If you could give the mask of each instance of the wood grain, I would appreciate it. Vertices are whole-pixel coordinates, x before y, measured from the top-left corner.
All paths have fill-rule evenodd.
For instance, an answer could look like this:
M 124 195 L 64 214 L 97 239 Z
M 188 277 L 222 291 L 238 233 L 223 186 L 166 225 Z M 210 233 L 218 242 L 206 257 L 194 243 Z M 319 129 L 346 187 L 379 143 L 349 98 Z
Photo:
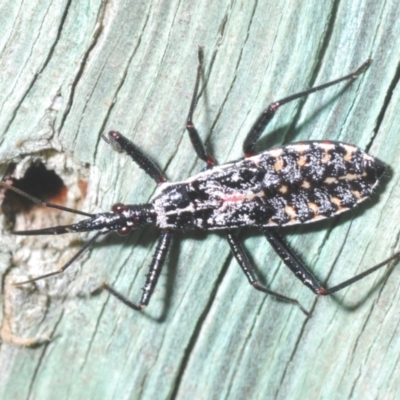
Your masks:
M 204 167 L 196 157 L 184 128 L 196 72 L 198 44 L 205 47 L 205 72 L 194 123 L 220 163 L 240 158 L 242 142 L 255 119 L 269 102 L 350 72 L 371 56 L 374 61 L 369 70 L 351 85 L 332 88 L 282 108 L 261 139 L 258 150 L 293 141 L 313 139 L 339 140 L 358 145 L 391 166 L 389 174 L 371 201 L 348 214 L 322 223 L 284 231 L 291 245 L 320 280 L 330 287 L 392 255 L 398 247 L 400 213 L 399 114 L 400 24 L 397 1 L 224 1 L 117 1 L 34 1 L 1 3 L 0 17 L 3 34 L 0 38 L 0 160 L 3 170 L 10 161 L 17 161 L 21 173 L 31 161 L 39 159 L 56 170 L 69 188 L 70 201 L 88 212 L 105 211 L 115 202 L 146 203 L 155 191 L 155 184 L 129 159 L 114 152 L 99 136 L 111 129 L 119 130 L 153 158 L 171 180 L 180 180 Z M 243 399 L 293 399 L 398 398 L 400 383 L 398 308 L 399 266 L 383 270 L 330 298 L 317 298 L 291 275 L 258 232 L 243 230 L 239 233 L 264 282 L 272 289 L 298 299 L 313 315 L 308 319 L 296 308 L 254 291 L 247 283 L 222 234 L 176 234 L 170 256 L 147 312 L 137 314 L 104 293 L 89 295 L 104 279 L 134 300 L 138 299 L 158 232 L 150 229 L 123 238 L 112 235 L 103 239 L 65 275 L 22 289 L 10 285 L 20 276 L 35 275 L 58 268 L 79 246 L 78 239 L 48 237 L 16 240 L 3 230 L 1 248 L 3 340 L 0 349 L 0 397 L 16 399 Z M 52 339 L 31 347 L 17 346 L 18 338 L 41 339 L 48 334 Z M 76 189 L 80 180 L 89 182 L 88 195 L 82 202 Z

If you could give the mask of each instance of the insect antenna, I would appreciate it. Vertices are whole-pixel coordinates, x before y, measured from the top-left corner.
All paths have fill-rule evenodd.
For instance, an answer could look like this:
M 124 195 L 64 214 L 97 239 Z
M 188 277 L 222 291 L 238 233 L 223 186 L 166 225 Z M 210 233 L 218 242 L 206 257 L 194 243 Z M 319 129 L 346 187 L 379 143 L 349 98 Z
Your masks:
M 13 283 L 14 286 L 20 286 L 25 284 L 30 283 L 56 275 L 62 273 L 78 258 L 86 251 L 87 251 L 93 242 L 100 236 L 102 232 L 98 232 L 86 243 L 84 245 L 67 263 L 62 266 L 59 270 L 42 275 L 25 281 Z
M 34 203 L 45 207 L 57 209 L 63 211 L 69 212 L 75 214 L 91 217 L 95 215 L 93 214 L 87 213 L 82 211 L 66 207 L 52 203 L 41 200 L 17 188 L 2 181 L 0 181 L 0 186 L 1 186 L 18 194 L 30 200 Z
M 46 228 L 32 230 L 14 231 L 10 233 L 14 235 L 29 236 L 42 235 L 53 234 L 57 234 L 70 233 L 74 231 L 71 228 L 75 225 L 59 225 L 61 226 L 57 226 Z
M 74 209 L 41 200 L 17 188 L 2 181 L 0 181 L 0 186 L 12 191 L 30 200 L 34 203 L 45 207 L 52 208 L 71 213 L 91 217 L 95 215 L 95 214 L 88 213 Z M 25 281 L 12 283 L 15 286 L 19 286 L 53 276 L 63 272 L 78 258 L 86 251 L 87 251 L 94 241 L 100 236 L 102 232 L 98 232 L 65 264 L 58 270 Z M 31 236 L 35 235 L 56 234 L 69 233 L 71 225 L 67 225 L 63 226 L 59 226 L 27 231 L 15 231 L 11 234 L 18 235 L 22 235 Z

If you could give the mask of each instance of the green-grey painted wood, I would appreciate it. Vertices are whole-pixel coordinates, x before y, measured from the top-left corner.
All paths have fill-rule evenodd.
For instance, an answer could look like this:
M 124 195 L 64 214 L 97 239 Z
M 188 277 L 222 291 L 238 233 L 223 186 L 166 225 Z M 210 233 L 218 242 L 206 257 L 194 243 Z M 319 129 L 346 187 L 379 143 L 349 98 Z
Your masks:
M 288 230 L 288 241 L 321 281 L 331 286 L 384 259 L 398 249 L 399 204 L 400 94 L 398 85 L 400 52 L 399 1 L 218 1 L 140 1 L 88 2 L 60 1 L 3 2 L 0 6 L 2 30 L 0 64 L 0 158 L 3 168 L 10 160 L 52 159 L 41 150 L 55 149 L 70 158 L 54 166 L 67 183 L 88 168 L 89 195 L 82 207 L 87 210 L 107 210 L 113 202 L 145 203 L 156 190 L 152 181 L 128 159 L 113 152 L 98 136 L 110 129 L 121 130 L 155 160 L 174 181 L 201 169 L 184 128 L 197 66 L 197 45 L 205 45 L 206 83 L 195 116 L 196 125 L 220 162 L 240 157 L 242 141 L 260 111 L 271 101 L 349 72 L 370 56 L 375 60 L 369 71 L 346 89 L 337 87 L 282 108 L 258 146 L 262 149 L 288 141 L 326 138 L 358 144 L 391 165 L 391 176 L 370 202 L 348 215 L 318 225 Z M 391 271 L 383 270 L 332 298 L 317 298 L 290 274 L 257 231 L 242 231 L 240 236 L 268 287 L 297 299 L 314 314 L 309 320 L 296 308 L 255 292 L 246 282 L 222 234 L 177 234 L 167 265 L 147 312 L 140 316 L 104 293 L 92 297 L 88 294 L 105 279 L 133 299 L 138 299 L 157 233 L 150 229 L 122 239 L 111 237 L 96 245 L 87 257 L 64 276 L 38 284 L 39 290 L 21 290 L 8 285 L 20 272 L 21 265 L 11 265 L 11 254 L 19 245 L 3 232 L 0 271 L 3 275 L 2 315 L 11 320 L 15 336 L 29 338 L 52 334 L 52 340 L 31 349 L 1 342 L 0 353 L 0 397 L 18 399 L 168 399 L 179 399 L 398 398 L 400 385 L 398 307 L 399 265 Z M 54 238 L 45 237 L 17 243 L 27 246 L 26 259 L 35 243 L 56 243 Z M 69 253 L 60 244 L 60 252 L 45 270 L 56 268 Z M 32 275 L 44 270 L 42 265 L 36 265 Z M 60 109 L 52 104 L 59 95 Z

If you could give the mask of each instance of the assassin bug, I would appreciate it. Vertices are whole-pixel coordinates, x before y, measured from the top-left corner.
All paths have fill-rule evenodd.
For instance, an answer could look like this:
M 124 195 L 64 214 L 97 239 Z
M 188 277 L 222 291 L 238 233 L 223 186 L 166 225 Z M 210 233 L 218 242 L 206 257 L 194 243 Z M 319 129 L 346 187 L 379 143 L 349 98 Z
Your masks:
M 89 217 L 77 223 L 34 230 L 12 232 L 17 235 L 38 235 L 93 231 L 98 231 L 69 261 L 58 270 L 15 284 L 21 285 L 62 273 L 102 234 L 115 231 L 124 236 L 132 230 L 155 224 L 161 231 L 139 303 L 134 303 L 106 283 L 101 287 L 131 308 L 139 311 L 148 305 L 165 261 L 174 231 L 203 230 L 224 230 L 233 253 L 249 282 L 255 289 L 298 306 L 303 312 L 308 314 L 296 300 L 271 291 L 260 284 L 250 260 L 234 232 L 234 228 L 250 226 L 258 227 L 276 252 L 297 278 L 317 295 L 330 295 L 365 277 L 400 256 L 400 252 L 364 272 L 329 289 L 322 287 L 299 258 L 291 250 L 280 235 L 278 229 L 285 226 L 315 222 L 347 211 L 371 196 L 386 168 L 385 164 L 351 144 L 328 141 L 311 141 L 290 144 L 255 155 L 255 144 L 279 108 L 285 104 L 344 81 L 354 80 L 368 68 L 372 60 L 367 60 L 354 72 L 341 78 L 301 92 L 272 103 L 263 111 L 249 132 L 243 144 L 244 158 L 238 161 L 220 165 L 207 151 L 193 123 L 193 114 L 196 106 L 203 62 L 203 49 L 199 48 L 199 61 L 196 80 L 186 126 L 195 152 L 207 165 L 207 169 L 181 182 L 167 183 L 164 175 L 155 164 L 130 141 L 119 132 L 113 131 L 101 137 L 117 151 L 127 153 L 159 186 L 158 192 L 148 204 L 128 205 L 116 203 L 109 212 L 91 214 L 42 201 L 3 182 L 0 183 L 5 188 L 16 192 L 38 204 Z

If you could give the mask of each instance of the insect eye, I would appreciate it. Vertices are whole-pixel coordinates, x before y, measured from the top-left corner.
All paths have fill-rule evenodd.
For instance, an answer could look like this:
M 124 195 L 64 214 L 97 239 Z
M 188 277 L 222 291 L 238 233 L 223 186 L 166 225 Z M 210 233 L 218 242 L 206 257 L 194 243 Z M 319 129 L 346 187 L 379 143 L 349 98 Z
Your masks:
M 121 203 L 117 203 L 112 206 L 111 211 L 115 213 L 122 213 L 127 210 L 127 206 Z
M 112 139 L 116 140 L 120 138 L 120 136 L 119 132 L 115 131 L 110 131 L 109 133 L 109 137 Z
M 128 226 L 124 227 L 118 230 L 117 232 L 120 236 L 124 236 L 130 233 L 132 229 L 131 227 L 126 227 Z

